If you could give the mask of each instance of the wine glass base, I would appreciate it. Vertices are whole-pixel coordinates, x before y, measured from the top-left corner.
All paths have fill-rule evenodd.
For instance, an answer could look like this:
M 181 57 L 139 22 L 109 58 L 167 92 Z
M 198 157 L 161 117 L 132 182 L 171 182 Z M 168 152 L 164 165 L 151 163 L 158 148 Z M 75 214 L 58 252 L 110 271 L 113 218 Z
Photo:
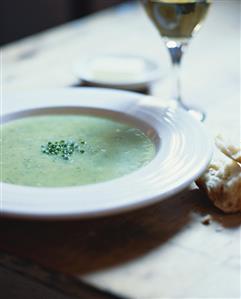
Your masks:
M 206 116 L 206 115 L 203 111 L 197 110 L 193 108 L 188 107 L 187 109 L 186 107 L 187 112 L 191 115 L 196 119 L 200 121 L 201 122 L 203 122 L 205 120 Z
M 179 99 L 178 97 L 177 104 L 181 107 L 196 119 L 201 122 L 203 122 L 205 120 L 206 116 L 205 112 L 204 112 L 200 110 L 195 107 L 191 107 L 183 103 L 183 102 L 180 97 Z

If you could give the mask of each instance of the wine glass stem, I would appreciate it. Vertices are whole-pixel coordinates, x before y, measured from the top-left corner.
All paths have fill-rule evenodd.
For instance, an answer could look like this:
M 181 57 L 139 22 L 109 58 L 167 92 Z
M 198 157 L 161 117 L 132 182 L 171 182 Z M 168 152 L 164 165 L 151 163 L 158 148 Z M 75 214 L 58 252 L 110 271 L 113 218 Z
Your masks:
M 182 101 L 181 86 L 181 78 L 180 74 L 181 68 L 181 63 L 184 49 L 187 44 L 183 42 L 178 43 L 173 41 L 166 41 L 166 45 L 169 51 L 171 58 L 173 69 L 173 78 L 174 82 L 173 87 L 173 96 L 180 106 L 181 106 L 185 109 L 188 109 Z

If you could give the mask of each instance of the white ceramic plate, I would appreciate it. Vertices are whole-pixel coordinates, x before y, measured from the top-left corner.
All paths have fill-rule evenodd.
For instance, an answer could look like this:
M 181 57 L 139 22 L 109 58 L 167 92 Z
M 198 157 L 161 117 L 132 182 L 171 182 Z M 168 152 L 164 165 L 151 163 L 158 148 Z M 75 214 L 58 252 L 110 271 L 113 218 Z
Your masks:
M 135 93 L 116 90 L 92 88 L 67 88 L 56 90 L 4 95 L 2 123 L 21 117 L 50 113 L 92 113 L 131 122 L 142 129 L 153 141 L 156 145 L 157 151 L 155 158 L 147 165 L 132 173 L 117 179 L 95 184 L 76 187 L 48 188 L 28 187 L 2 183 L 1 213 L 13 216 L 36 218 L 52 218 L 91 217 L 116 213 L 151 204 L 173 195 L 186 187 L 202 173 L 210 161 L 212 152 L 212 144 L 202 124 L 193 119 L 188 113 L 178 108 L 170 102 Z
M 129 89 L 131 90 L 136 89 L 140 89 L 146 87 L 151 83 L 159 79 L 163 73 L 158 64 L 153 61 L 149 59 L 144 57 L 131 55 L 106 54 L 86 58 L 84 61 L 77 63 L 74 67 L 74 72 L 79 79 L 85 82 L 98 86 L 114 88 Z M 128 60 L 132 61 L 133 59 L 138 61 L 142 63 L 144 67 L 142 71 L 138 73 L 138 76 L 133 76 L 127 80 L 128 76 L 126 74 L 121 76 L 121 72 L 119 78 L 113 77 L 110 81 L 106 78 L 97 77 L 97 79 L 93 74 L 92 69 L 95 64 L 103 60 L 107 60 L 105 59 L 119 60 L 128 65 Z

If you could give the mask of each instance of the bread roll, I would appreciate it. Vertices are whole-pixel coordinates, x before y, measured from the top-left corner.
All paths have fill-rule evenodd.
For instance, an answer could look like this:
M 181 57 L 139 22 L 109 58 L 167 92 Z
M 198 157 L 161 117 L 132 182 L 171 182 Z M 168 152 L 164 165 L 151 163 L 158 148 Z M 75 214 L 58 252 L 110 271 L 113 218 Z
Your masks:
M 214 205 L 226 213 L 241 212 L 241 165 L 239 164 L 241 161 L 241 152 L 240 148 L 234 146 L 226 143 L 220 135 L 216 138 L 217 151 L 214 159 L 206 171 L 196 182 L 200 189 L 204 190 Z

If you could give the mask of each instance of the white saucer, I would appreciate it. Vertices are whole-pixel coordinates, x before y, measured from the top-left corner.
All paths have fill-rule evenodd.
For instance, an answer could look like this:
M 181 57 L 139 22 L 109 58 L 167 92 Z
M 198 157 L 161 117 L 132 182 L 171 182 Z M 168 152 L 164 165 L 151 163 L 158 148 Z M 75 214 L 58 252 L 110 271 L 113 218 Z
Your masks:
M 133 209 L 159 201 L 177 193 L 185 188 L 203 172 L 209 163 L 212 155 L 212 144 L 203 125 L 195 120 L 186 112 L 178 108 L 170 102 L 130 92 L 100 88 L 67 88 L 63 89 L 26 93 L 10 94 L 4 96 L 2 123 L 16 118 L 31 115 L 50 113 L 93 113 L 109 117 L 114 117 L 124 121 L 130 120 L 144 131 L 153 141 L 156 145 L 157 153 L 154 159 L 146 166 L 126 176 L 106 182 L 78 187 L 44 188 L 19 186 L 2 183 L 1 214 L 6 215 L 33 218 L 66 218 L 77 217 L 81 218 L 112 214 Z
M 121 55 L 113 54 L 104 54 L 91 57 L 77 63 L 74 67 L 74 72 L 78 79 L 89 84 L 102 87 L 119 88 L 121 89 L 138 90 L 149 86 L 149 84 L 155 82 L 163 76 L 163 72 L 158 64 L 151 60 L 147 58 L 139 56 L 120 54 Z M 93 69 L 96 64 L 103 65 L 103 78 L 99 73 L 99 76 L 95 76 Z M 136 75 L 128 76 L 128 72 L 125 73 L 126 70 L 131 69 L 130 66 L 133 63 L 136 67 Z M 110 68 L 112 63 L 113 67 L 113 75 L 109 74 L 108 76 L 104 76 L 104 73 L 108 73 L 108 67 Z M 119 63 L 120 68 L 118 73 L 118 65 L 115 69 L 115 61 Z M 140 63 L 143 66 L 140 69 Z M 139 64 L 139 72 L 138 69 L 138 62 Z M 105 71 L 105 64 L 107 69 Z

